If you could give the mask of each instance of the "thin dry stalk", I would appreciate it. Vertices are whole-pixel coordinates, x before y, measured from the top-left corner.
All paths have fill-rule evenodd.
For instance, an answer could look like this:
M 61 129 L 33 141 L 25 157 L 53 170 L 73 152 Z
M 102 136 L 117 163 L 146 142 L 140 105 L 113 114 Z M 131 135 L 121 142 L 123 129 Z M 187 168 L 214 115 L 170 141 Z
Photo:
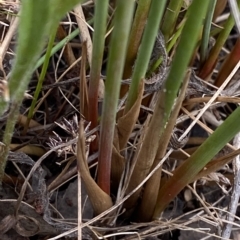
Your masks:
M 240 66 L 240 60 L 237 65 L 235 67 L 231 73 L 221 86 L 211 98 L 199 113 L 196 117 L 195 119 L 189 126 L 185 132 L 181 137 L 179 140 L 179 141 L 183 140 L 183 138 L 187 136 L 187 135 L 190 131 L 192 128 L 204 113 L 211 105 L 216 99 L 224 89 L 229 83 L 234 75 L 235 75 L 238 70 Z
M 92 48 L 92 41 L 89 33 L 88 26 L 88 25 L 85 18 L 82 8 L 81 3 L 74 8 L 74 11 L 76 15 L 76 19 L 78 26 L 80 30 L 81 41 L 84 42 L 86 42 L 87 46 L 87 57 L 89 65 L 91 66 Z
M 82 201 L 81 186 L 81 174 L 79 170 L 78 172 L 78 240 L 82 240 L 82 227 L 81 229 L 82 221 Z
M 222 237 L 227 238 L 229 238 L 231 234 L 232 228 L 232 223 L 230 222 L 233 222 L 236 214 L 238 204 L 240 195 L 240 184 L 239 186 L 240 178 L 240 160 L 239 156 L 240 155 L 236 156 L 233 162 L 234 178 L 234 183 L 231 196 L 231 201 L 229 205 L 229 215 L 228 213 L 226 219 L 228 222 L 224 227 L 222 233 Z M 236 148 L 240 148 L 240 135 L 239 133 L 235 136 L 233 144 Z
M 4 70 L 3 69 L 3 61 L 5 57 L 5 55 L 11 42 L 12 38 L 16 32 L 17 26 L 18 28 L 19 18 L 14 16 L 11 22 L 11 26 L 10 24 L 9 29 L 3 41 L 0 46 L 0 68 L 3 72 L 5 74 Z

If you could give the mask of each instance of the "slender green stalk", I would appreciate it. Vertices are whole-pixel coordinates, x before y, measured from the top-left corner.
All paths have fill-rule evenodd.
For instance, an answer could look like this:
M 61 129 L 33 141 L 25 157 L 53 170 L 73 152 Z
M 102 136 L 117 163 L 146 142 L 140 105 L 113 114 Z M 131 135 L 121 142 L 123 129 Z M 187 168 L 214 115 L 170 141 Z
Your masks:
M 40 91 L 41 91 L 43 82 L 45 78 L 46 73 L 48 68 L 49 62 L 51 55 L 52 46 L 53 46 L 56 34 L 57 28 L 56 28 L 54 29 L 53 29 L 51 34 L 50 37 L 47 49 L 45 56 L 45 58 L 41 72 L 39 78 L 37 86 L 34 94 L 32 103 L 31 104 L 27 119 L 27 123 L 26 123 L 24 131 L 26 132 L 28 127 L 28 125 L 34 114 L 34 109 L 38 99 Z
M 185 24 L 186 19 L 187 18 L 183 19 L 179 27 L 175 32 L 173 36 L 169 42 L 168 43 L 166 49 L 168 53 L 171 51 L 171 50 L 175 45 L 177 41 L 181 35 L 182 34 L 182 30 Z
M 166 12 L 164 16 L 164 20 L 162 25 L 161 30 L 165 38 L 166 43 L 167 42 L 172 34 L 175 28 L 176 23 L 178 16 L 179 18 L 179 14 L 182 4 L 183 4 L 183 0 L 171 0 L 166 10 Z
M 213 1 L 209 1 L 208 13 L 207 14 L 204 24 L 203 32 L 202 37 L 200 52 L 201 62 L 203 62 L 207 59 L 208 53 L 208 45 L 210 37 L 211 25 L 213 17 L 216 4 L 217 0 L 211 0 Z
M 200 77 L 204 79 L 208 77 L 211 73 L 216 65 L 219 54 L 231 31 L 235 23 L 234 18 L 232 15 L 230 15 L 223 27 L 222 31 L 220 33 L 214 46 L 210 52 L 209 55 L 209 57 L 204 64 L 199 74 Z M 238 6 L 240 5 L 240 0 L 237 0 Z
M 140 43 L 142 38 L 143 31 L 145 27 L 147 20 L 148 15 L 150 6 L 152 0 L 139 0 L 138 2 L 138 6 L 135 14 L 129 39 L 129 43 L 127 53 L 125 64 L 124 75 L 124 79 L 131 77 L 132 71 L 133 66 L 138 52 Z
M 137 98 L 138 91 L 138 87 L 141 80 L 143 80 L 148 68 L 148 66 L 151 56 L 156 37 L 158 32 L 160 20 L 162 17 L 164 9 L 166 4 L 166 0 L 161 1 L 157 0 L 152 0 L 152 1 L 148 17 L 146 28 L 145 28 L 143 37 L 139 52 L 135 65 L 132 78 L 132 82 L 129 91 L 129 93 L 125 108 L 125 112 L 129 111 L 129 110 L 133 105 L 135 102 Z
M 108 63 L 107 72 L 107 76 L 105 88 L 105 95 L 103 105 L 103 111 L 100 132 L 99 162 L 98 167 L 98 184 L 106 193 L 110 194 L 110 176 L 111 164 L 112 146 L 115 123 L 116 112 L 117 108 L 120 87 L 126 53 L 128 38 L 130 30 L 134 7 L 134 1 L 126 1 L 118 0 L 116 10 L 114 21 L 114 29 L 111 37 L 109 58 Z
M 109 2 L 108 0 L 105 0 L 101 1 L 96 1 L 95 5 L 94 22 L 93 44 L 92 61 L 90 74 L 89 89 L 89 119 L 91 123 L 91 129 L 95 128 L 97 126 L 98 120 L 98 94 L 100 75 L 101 71 L 103 54 L 104 50 L 105 35 L 106 31 L 106 27 L 108 12 L 108 6 Z
M 200 31 L 201 30 L 203 21 L 205 17 L 209 1 L 207 0 L 194 0 L 188 10 L 188 17 L 185 25 L 183 29 L 179 44 L 174 58 L 172 64 L 170 72 L 167 79 L 164 87 L 165 89 L 164 114 L 164 122 L 166 123 L 171 112 L 173 105 L 178 93 L 180 85 L 192 56 L 194 50 L 197 44 L 198 39 Z
M 74 31 L 70 33 L 67 37 L 63 39 L 59 42 L 53 47 L 52 47 L 50 55 L 52 56 L 58 51 L 63 48 L 64 44 L 65 45 L 77 36 L 79 35 L 80 31 L 79 29 L 75 29 Z M 34 70 L 38 69 L 43 64 L 45 59 L 45 55 L 40 58 L 39 59 L 36 64 L 34 68 Z

